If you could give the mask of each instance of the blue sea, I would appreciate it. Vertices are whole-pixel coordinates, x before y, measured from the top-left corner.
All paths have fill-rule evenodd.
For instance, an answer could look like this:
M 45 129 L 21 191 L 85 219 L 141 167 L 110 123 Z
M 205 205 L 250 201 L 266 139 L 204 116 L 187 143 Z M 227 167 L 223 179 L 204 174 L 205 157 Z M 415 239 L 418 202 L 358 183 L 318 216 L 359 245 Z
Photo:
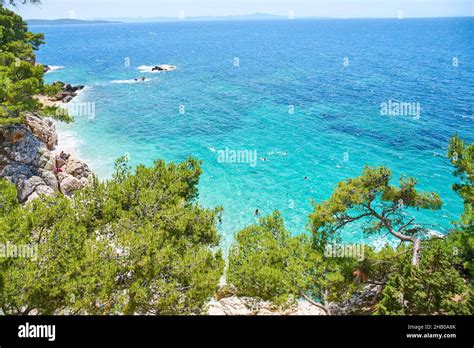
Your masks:
M 103 180 L 111 176 L 115 159 L 127 153 L 133 166 L 142 163 L 150 166 L 157 158 L 179 162 L 191 155 L 202 160 L 204 173 L 200 182 L 200 203 L 208 207 L 223 206 L 225 210 L 220 228 L 224 246 L 228 246 L 238 230 L 256 221 L 254 211 L 258 208 L 262 216 L 278 209 L 285 218 L 286 225 L 294 234 L 307 232 L 308 215 L 312 210 L 311 201 L 319 202 L 328 198 L 338 182 L 361 173 L 365 165 L 387 165 L 394 171 L 394 184 L 402 174 L 418 178 L 420 189 L 438 192 L 445 203 L 439 212 L 415 212 L 417 222 L 431 224 L 433 231 L 447 231 L 462 212 L 462 203 L 450 187 L 455 182 L 449 162 L 445 157 L 449 137 L 456 131 L 468 141 L 474 141 L 474 18 L 445 19 L 363 20 L 320 20 L 189 22 L 134 24 L 114 24 L 32 27 L 32 31 L 45 33 L 47 42 L 38 53 L 38 62 L 64 68 L 47 74 L 47 81 L 60 80 L 88 86 L 75 102 L 94 103 L 95 117 L 77 116 L 74 124 L 58 126 L 61 145 L 73 148 Z M 257 163 L 221 163 L 218 154 L 224 149 L 256 151 Z M 418 114 L 383 115 L 381 104 L 390 103 L 411 103 L 420 109 Z M 176 65 L 177 70 L 152 74 L 138 69 L 160 64 Z M 362 237 L 359 228 L 354 226 L 343 233 L 346 241 L 359 241 Z M 382 239 L 373 237 L 367 241 L 376 245 Z M 134 78 L 146 77 L 146 81 L 135 83 Z

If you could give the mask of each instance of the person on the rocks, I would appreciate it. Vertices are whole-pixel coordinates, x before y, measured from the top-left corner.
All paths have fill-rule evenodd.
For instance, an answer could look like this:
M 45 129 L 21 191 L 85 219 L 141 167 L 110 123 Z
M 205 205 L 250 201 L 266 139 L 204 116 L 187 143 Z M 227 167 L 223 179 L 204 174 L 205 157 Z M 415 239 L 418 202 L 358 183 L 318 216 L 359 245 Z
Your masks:
M 65 165 L 65 161 L 64 157 L 67 155 L 63 152 L 62 151 L 60 155 L 56 157 L 55 164 L 55 168 L 54 172 L 57 174 L 63 172 L 62 167 L 63 166 Z
M 70 155 L 65 153 L 66 152 L 62 151 L 61 152 L 59 156 L 61 159 L 65 161 L 69 159 Z

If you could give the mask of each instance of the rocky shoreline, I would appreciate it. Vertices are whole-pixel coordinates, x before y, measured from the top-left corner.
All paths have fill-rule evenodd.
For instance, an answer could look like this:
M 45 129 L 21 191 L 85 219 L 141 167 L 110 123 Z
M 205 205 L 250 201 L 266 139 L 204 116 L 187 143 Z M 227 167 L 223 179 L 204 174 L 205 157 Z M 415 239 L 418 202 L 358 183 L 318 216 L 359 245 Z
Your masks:
M 57 95 L 49 99 L 53 102 L 57 102 L 68 103 L 72 101 L 85 87 L 84 85 L 73 86 L 70 84 L 65 83 L 60 81 L 57 81 L 52 84 L 55 85 L 59 85 L 61 89 L 61 92 Z
M 56 81 L 52 84 L 59 86 L 61 90 L 57 95 L 53 96 L 46 96 L 40 95 L 35 97 L 45 106 L 49 106 L 60 107 L 72 101 L 86 86 L 81 85 L 77 86 L 73 86 L 60 81 Z
M 54 151 L 57 144 L 58 138 L 54 124 L 51 120 L 43 119 L 36 115 L 30 114 L 25 117 L 24 124 L 0 128 L 0 176 L 16 185 L 18 192 L 18 197 L 21 203 L 25 203 L 44 195 L 50 195 L 60 192 L 68 197 L 75 191 L 87 185 L 93 179 L 93 174 L 87 165 L 74 157 L 63 153 L 59 155 Z
M 53 121 L 35 114 L 30 113 L 25 116 L 23 124 L 10 125 L 0 128 L 0 176 L 15 184 L 18 192 L 18 197 L 21 203 L 27 203 L 43 195 L 52 195 L 59 192 L 69 197 L 75 191 L 87 185 L 92 181 L 93 173 L 86 164 L 70 155 L 63 152 L 59 153 L 56 148 L 58 144 L 58 135 Z M 55 82 L 61 85 L 61 92 L 53 97 L 40 96 L 36 97 L 46 106 L 59 106 L 70 102 L 85 86 L 79 86 L 75 87 L 61 82 Z

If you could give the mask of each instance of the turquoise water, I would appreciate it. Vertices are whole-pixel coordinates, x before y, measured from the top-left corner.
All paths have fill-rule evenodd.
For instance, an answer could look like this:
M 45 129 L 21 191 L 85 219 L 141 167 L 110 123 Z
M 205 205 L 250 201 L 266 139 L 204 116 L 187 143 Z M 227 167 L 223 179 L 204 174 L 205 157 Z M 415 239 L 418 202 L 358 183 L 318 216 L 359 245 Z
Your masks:
M 457 131 L 469 141 L 473 141 L 474 63 L 474 20 L 465 18 L 452 19 L 396 20 L 353 20 L 222 22 L 195 22 L 69 26 L 44 26 L 31 28 L 45 33 L 47 42 L 38 53 L 38 61 L 65 68 L 45 75 L 49 81 L 60 80 L 89 86 L 77 101 L 95 104 L 95 118 L 77 117 L 75 124 L 59 126 L 63 142 L 68 141 L 101 178 L 110 177 L 116 157 L 127 153 L 132 164 L 144 163 L 149 165 L 157 158 L 178 162 L 191 155 L 203 160 L 204 174 L 200 183 L 200 203 L 211 207 L 222 205 L 225 209 L 221 230 L 227 246 L 237 230 L 255 221 L 254 212 L 257 207 L 264 215 L 277 208 L 284 215 L 288 228 L 295 233 L 304 232 L 311 209 L 311 200 L 320 201 L 328 198 L 337 182 L 360 173 L 365 165 L 389 165 L 397 178 L 402 173 L 418 178 L 420 189 L 438 191 L 444 202 L 443 210 L 435 213 L 417 212 L 417 221 L 432 224 L 435 230 L 447 230 L 462 211 L 461 201 L 450 189 L 454 181 L 449 163 L 444 157 L 450 135 Z M 420 116 L 382 116 L 380 104 L 390 100 L 417 103 L 421 106 Z M 224 149 L 257 151 L 257 165 L 218 162 L 218 153 Z M 153 74 L 139 71 L 137 67 L 171 63 L 178 68 L 174 71 Z M 352 241 L 361 238 L 358 228 L 345 231 L 345 238 Z M 148 80 L 142 83 L 132 83 L 134 78 L 146 76 Z

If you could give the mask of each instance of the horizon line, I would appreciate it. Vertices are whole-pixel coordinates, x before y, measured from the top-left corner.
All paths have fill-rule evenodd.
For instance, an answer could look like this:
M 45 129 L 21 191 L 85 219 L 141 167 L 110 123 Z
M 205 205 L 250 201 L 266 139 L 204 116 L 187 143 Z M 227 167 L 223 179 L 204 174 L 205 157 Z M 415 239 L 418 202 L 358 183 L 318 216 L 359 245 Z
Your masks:
M 270 16 L 276 18 L 262 19 L 255 19 L 258 20 L 311 20 L 325 20 L 338 19 L 342 20 L 347 19 L 394 19 L 398 20 L 409 19 L 425 19 L 448 18 L 470 18 L 474 17 L 474 14 L 447 16 L 404 16 L 400 18 L 396 16 L 386 17 L 337 17 L 315 16 L 297 17 L 291 18 L 287 15 L 281 15 L 266 13 L 249 13 L 251 14 L 231 15 L 213 16 L 207 15 L 183 17 L 185 18 L 163 16 L 147 17 L 138 16 L 136 17 L 106 17 L 84 18 L 70 18 L 66 17 L 52 18 L 44 19 L 46 18 L 28 18 L 23 20 L 53 21 L 56 20 L 68 20 L 91 21 L 98 21 L 137 20 L 148 20 L 152 21 L 155 20 L 180 21 L 184 21 L 203 18 L 211 20 L 216 19 L 222 19 L 240 17 L 248 17 L 261 15 L 262 16 Z

